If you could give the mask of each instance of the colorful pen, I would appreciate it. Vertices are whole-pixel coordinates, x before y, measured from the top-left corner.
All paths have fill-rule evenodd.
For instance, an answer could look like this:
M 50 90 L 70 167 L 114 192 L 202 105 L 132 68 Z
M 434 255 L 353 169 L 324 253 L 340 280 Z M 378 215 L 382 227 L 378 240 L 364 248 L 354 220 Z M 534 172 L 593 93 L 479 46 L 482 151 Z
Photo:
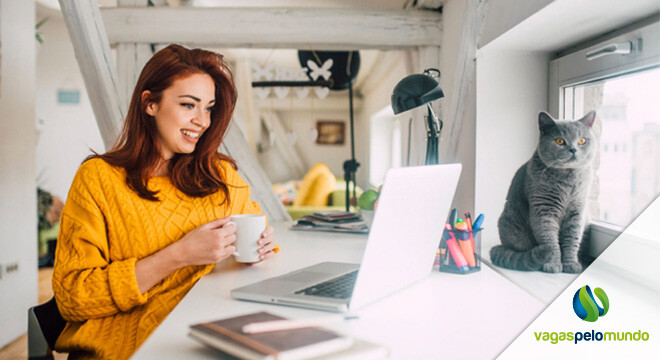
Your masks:
M 473 229 L 478 230 L 480 230 L 484 219 L 484 215 L 482 214 L 480 214 L 476 219 L 473 224 Z
M 476 253 L 476 251 L 473 234 L 473 230 L 471 214 L 468 212 L 465 213 L 467 227 L 468 227 L 470 243 L 471 248 L 473 253 Z
M 461 271 L 465 272 L 469 270 L 468 264 L 459 246 L 455 237 L 454 236 L 450 225 L 446 223 L 445 229 L 449 230 L 450 239 L 447 240 L 447 245 L 449 249 L 450 253 L 454 260 L 457 266 Z
M 470 244 L 467 232 L 468 232 L 468 225 L 464 222 L 457 222 L 456 225 L 457 233 L 461 250 L 467 262 L 470 267 L 475 267 L 476 265 L 474 253 Z

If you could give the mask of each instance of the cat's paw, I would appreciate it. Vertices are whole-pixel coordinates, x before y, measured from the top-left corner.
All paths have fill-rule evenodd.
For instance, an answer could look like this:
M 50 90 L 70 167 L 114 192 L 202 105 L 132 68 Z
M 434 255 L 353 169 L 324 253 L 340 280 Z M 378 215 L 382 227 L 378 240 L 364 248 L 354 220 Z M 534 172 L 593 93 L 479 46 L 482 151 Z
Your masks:
M 550 262 L 543 265 L 542 269 L 544 272 L 553 273 L 557 273 L 562 272 L 562 264 L 560 263 Z
M 542 263 L 546 263 L 551 261 L 552 257 L 557 255 L 558 253 L 554 247 L 550 245 L 539 245 L 532 249 L 532 255 L 536 261 Z
M 563 272 L 568 273 L 580 273 L 582 270 L 582 266 L 580 263 L 576 262 L 568 262 L 563 264 Z

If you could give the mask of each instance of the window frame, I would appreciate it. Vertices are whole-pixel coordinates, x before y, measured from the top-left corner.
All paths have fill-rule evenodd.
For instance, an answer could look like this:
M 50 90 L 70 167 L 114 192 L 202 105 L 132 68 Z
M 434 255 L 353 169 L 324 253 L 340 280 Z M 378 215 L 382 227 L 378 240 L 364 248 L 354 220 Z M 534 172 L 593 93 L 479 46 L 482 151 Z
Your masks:
M 564 118 L 564 100 L 561 95 L 564 88 L 601 81 L 618 76 L 660 67 L 660 17 L 658 13 L 619 29 L 595 38 L 581 44 L 559 52 L 550 62 L 549 69 L 549 85 L 548 100 L 549 110 L 552 115 L 559 118 Z M 620 226 L 592 219 L 589 234 L 590 242 L 587 254 L 595 258 L 617 238 L 625 228 Z M 614 54 L 588 60 L 586 54 L 610 44 L 625 41 L 632 41 L 634 52 L 624 55 Z
M 403 154 L 402 130 L 401 132 L 403 114 L 395 115 L 390 104 L 371 115 L 369 122 L 369 177 L 368 181 L 370 186 L 375 187 L 381 186 L 389 169 L 403 166 L 402 158 Z

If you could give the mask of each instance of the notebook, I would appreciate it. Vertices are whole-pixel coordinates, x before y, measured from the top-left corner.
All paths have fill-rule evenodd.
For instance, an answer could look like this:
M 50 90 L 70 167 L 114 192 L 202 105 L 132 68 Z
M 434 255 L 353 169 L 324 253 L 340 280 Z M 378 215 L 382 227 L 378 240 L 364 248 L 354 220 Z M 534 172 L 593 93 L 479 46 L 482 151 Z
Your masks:
M 232 290 L 230 295 L 237 299 L 338 312 L 350 312 L 391 294 L 424 278 L 431 272 L 436 252 L 457 186 L 461 170 L 460 163 L 392 169 L 388 171 L 381 193 L 364 254 L 360 264 L 325 262 Z M 349 284 L 335 284 L 340 280 Z
M 285 318 L 265 312 L 259 312 L 232 317 L 211 322 L 192 325 L 190 329 L 189 336 L 202 343 L 242 359 L 259 360 L 286 360 L 307 359 L 335 353 L 350 348 L 353 344 L 353 339 L 322 328 L 304 328 L 254 334 L 249 334 L 242 331 L 243 326 L 250 323 L 279 320 L 283 320 Z

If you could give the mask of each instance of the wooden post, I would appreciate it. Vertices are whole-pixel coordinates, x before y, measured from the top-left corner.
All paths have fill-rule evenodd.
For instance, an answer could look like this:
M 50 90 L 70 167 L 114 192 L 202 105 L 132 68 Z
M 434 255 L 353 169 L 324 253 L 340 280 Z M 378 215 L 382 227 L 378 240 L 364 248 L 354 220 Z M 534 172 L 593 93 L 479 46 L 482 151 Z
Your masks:
M 264 114 L 262 120 L 268 129 L 273 131 L 275 136 L 275 146 L 285 162 L 287 163 L 292 171 L 292 174 L 295 179 L 302 179 L 306 172 L 307 166 L 296 150 L 294 146 L 287 141 L 286 131 L 280 118 L 274 113 L 270 112 Z
M 119 43 L 117 47 L 117 70 L 119 81 L 121 88 L 121 93 L 124 98 L 123 102 L 130 105 L 130 99 L 141 70 L 153 54 L 151 44 L 141 43 L 134 43 L 126 42 L 124 43 Z M 145 7 L 149 5 L 149 0 L 119 0 L 118 5 L 124 7 Z M 160 4 L 161 7 L 166 4 Z
M 257 201 L 261 206 L 262 210 L 268 217 L 270 221 L 290 221 L 291 218 L 283 205 L 275 195 L 272 185 L 266 174 L 260 165 L 256 156 L 253 152 L 249 151 L 249 146 L 244 136 L 241 132 L 237 124 L 231 123 L 221 147 L 221 151 L 235 159 L 238 165 L 238 171 L 240 175 L 251 187 L 251 197 L 253 201 Z
M 449 120 L 450 124 L 442 131 L 447 141 L 441 145 L 440 155 L 446 160 L 455 161 L 458 150 L 458 141 L 463 125 L 465 113 L 468 105 L 467 100 L 472 98 L 471 93 L 476 85 L 476 59 L 477 45 L 480 39 L 487 8 L 487 1 L 470 1 L 465 3 L 465 7 L 460 36 L 461 41 L 455 54 L 457 58 L 454 69 L 446 69 L 453 74 L 453 82 L 449 84 L 444 84 L 452 94 L 443 108 L 443 117 Z
M 117 47 L 117 70 L 121 89 L 121 93 L 125 98 L 125 103 L 130 105 L 130 98 L 137 82 L 140 73 L 146 63 L 151 57 L 153 53 L 149 44 L 135 43 L 120 43 Z
M 64 20 L 67 26 L 73 44 L 74 50 L 86 87 L 87 91 L 106 149 L 111 148 L 121 128 L 127 107 L 118 79 L 113 62 L 109 44 L 98 5 L 95 0 L 81 0 L 77 1 L 59 0 Z

